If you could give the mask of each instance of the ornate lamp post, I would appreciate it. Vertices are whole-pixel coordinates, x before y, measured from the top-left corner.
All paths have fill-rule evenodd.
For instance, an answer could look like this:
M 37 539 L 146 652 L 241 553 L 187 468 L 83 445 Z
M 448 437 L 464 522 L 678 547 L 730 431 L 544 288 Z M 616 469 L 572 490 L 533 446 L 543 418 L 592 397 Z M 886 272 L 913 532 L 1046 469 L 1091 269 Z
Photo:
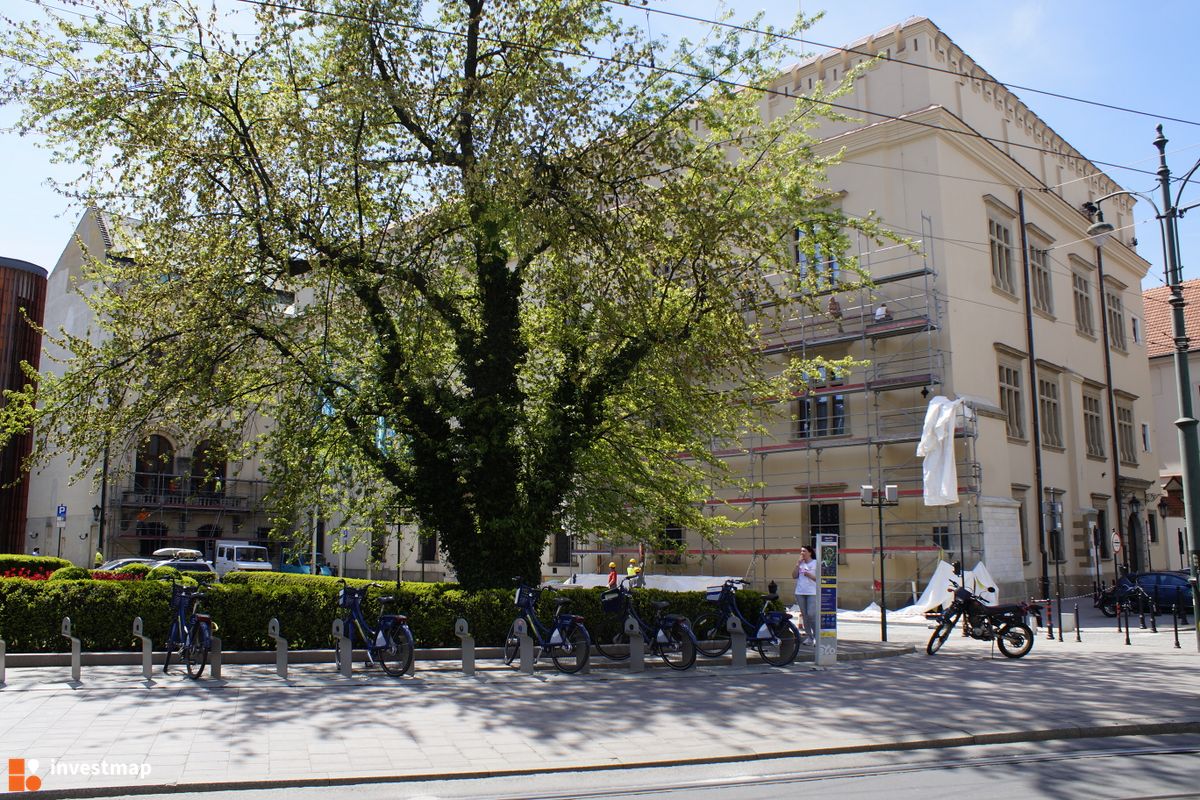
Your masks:
M 883 515 L 883 508 L 887 506 L 895 506 L 899 504 L 897 485 L 888 484 L 877 488 L 871 485 L 861 485 L 861 502 L 864 507 L 876 507 L 878 514 L 880 562 L 880 598 L 881 628 L 881 641 L 887 642 L 886 595 L 886 576 L 885 568 L 886 554 Z
M 1112 193 L 1095 201 L 1096 209 L 1104 200 L 1121 195 L 1133 195 L 1147 199 L 1155 209 L 1163 232 L 1166 282 L 1170 290 L 1173 321 L 1174 359 L 1179 417 L 1175 422 L 1179 435 L 1185 521 L 1187 526 L 1191 591 L 1195 608 L 1200 609 L 1200 518 L 1200 434 L 1193 410 L 1188 360 L 1189 341 L 1185 323 L 1182 269 L 1179 256 L 1177 219 L 1193 206 L 1180 208 L 1178 204 L 1185 187 L 1200 167 L 1200 160 L 1184 175 L 1173 198 L 1170 173 L 1165 156 L 1166 139 L 1160 124 L 1154 144 L 1159 152 L 1158 180 L 1163 207 L 1159 208 L 1151 199 L 1137 192 L 1123 191 Z M 1088 232 L 1100 245 L 1115 228 L 1101 218 L 1089 227 Z M 1200 613 L 1194 618 L 1197 647 L 1200 651 Z

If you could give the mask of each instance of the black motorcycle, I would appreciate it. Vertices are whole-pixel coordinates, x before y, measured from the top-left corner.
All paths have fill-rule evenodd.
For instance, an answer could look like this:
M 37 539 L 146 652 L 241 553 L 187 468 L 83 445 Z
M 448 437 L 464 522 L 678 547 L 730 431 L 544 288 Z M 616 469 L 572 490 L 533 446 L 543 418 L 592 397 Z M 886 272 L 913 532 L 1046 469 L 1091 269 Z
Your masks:
M 952 580 L 954 598 L 950 605 L 939 611 L 926 613 L 926 617 L 937 624 L 926 647 L 928 654 L 933 655 L 941 648 L 959 621 L 963 620 L 965 634 L 972 638 L 984 641 L 995 641 L 1004 655 L 1010 658 L 1020 658 L 1030 652 L 1035 636 L 1024 620 L 1030 615 L 1036 615 L 1040 620 L 1041 606 L 1035 603 L 1026 602 L 1003 605 L 989 605 L 978 595 Z

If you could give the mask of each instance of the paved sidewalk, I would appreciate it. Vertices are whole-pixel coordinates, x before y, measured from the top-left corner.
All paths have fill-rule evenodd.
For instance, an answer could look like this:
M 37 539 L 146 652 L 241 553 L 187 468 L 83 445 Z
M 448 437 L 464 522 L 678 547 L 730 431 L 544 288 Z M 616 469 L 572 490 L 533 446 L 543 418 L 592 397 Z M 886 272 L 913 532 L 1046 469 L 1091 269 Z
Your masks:
M 149 686 L 130 667 L 93 667 L 84 672 L 85 684 L 71 687 L 63 667 L 8 670 L 9 684 L 0 690 L 0 757 L 37 759 L 43 795 L 119 787 L 300 784 L 625 766 L 794 754 L 1140 733 L 1200 732 L 1200 659 L 1193 649 L 1167 649 L 1145 634 L 1130 648 L 1108 642 L 1111 634 L 1084 632 L 1084 643 L 1038 641 L 1031 656 L 1017 661 L 992 656 L 988 644 L 953 637 L 935 658 L 919 654 L 843 663 L 827 671 L 799 663 L 788 668 L 703 666 L 683 674 L 660 668 L 638 675 L 614 668 L 579 676 L 487 669 L 475 677 L 420 668 L 415 678 L 392 679 L 359 671 L 351 681 L 337 677 L 326 664 L 295 667 L 286 683 L 266 664 L 227 669 L 226 680 L 194 682 L 158 672 Z M 146 764 L 148 775 L 79 774 L 83 768 Z M 929 632 L 919 625 L 893 625 L 894 637 L 922 641 Z M 845 636 L 858 636 L 857 623 L 843 627 Z

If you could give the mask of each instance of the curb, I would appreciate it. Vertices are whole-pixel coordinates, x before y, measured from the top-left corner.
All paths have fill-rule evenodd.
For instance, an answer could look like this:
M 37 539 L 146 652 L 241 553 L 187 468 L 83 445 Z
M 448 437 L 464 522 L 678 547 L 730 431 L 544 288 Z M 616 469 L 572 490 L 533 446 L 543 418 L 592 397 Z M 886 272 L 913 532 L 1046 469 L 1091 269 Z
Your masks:
M 941 738 L 791 750 L 762 753 L 593 765 L 585 764 L 526 769 L 447 772 L 394 776 L 372 776 L 307 779 L 292 779 L 118 786 L 38 791 L 38 796 L 46 798 L 91 798 L 157 794 L 349 786 L 358 784 L 419 783 L 437 781 L 513 777 L 574 772 L 604 772 L 620 770 L 702 765 L 864 753 L 893 752 L 1060 740 L 1089 739 L 1200 733 L 1200 720 L 1183 722 L 1147 723 L 1077 726 L 1036 730 L 987 733 Z

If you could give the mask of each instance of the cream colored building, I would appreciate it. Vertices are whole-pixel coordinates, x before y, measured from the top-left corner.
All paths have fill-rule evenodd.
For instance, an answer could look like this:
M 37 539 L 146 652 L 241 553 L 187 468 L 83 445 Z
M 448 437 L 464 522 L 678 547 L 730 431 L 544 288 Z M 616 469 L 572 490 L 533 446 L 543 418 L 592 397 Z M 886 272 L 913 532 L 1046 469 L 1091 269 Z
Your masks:
M 790 596 L 797 549 L 819 531 L 841 534 L 843 604 L 862 605 L 878 597 L 881 562 L 878 509 L 860 503 L 860 485 L 898 485 L 900 503 L 883 509 L 887 607 L 909 603 L 941 558 L 984 561 L 1006 598 L 1040 595 L 1043 571 L 1053 585 L 1057 569 L 1064 596 L 1090 593 L 1094 580 L 1113 580 L 1112 536 L 1119 533 L 1128 554 L 1158 493 L 1158 463 L 1147 438 L 1154 412 L 1145 347 L 1141 282 L 1148 268 L 1131 243 L 1132 203 L 1127 196 L 1108 200 L 1103 210 L 1118 232 L 1100 255 L 1085 233 L 1090 221 L 1081 205 L 1120 188 L 926 19 L 920 17 L 797 65 L 780 76 L 762 110 L 769 117 L 785 112 L 795 96 L 836 83 L 871 53 L 883 53 L 836 103 L 857 121 L 827 123 L 819 130 L 827 153 L 842 151 L 842 162 L 829 172 L 829 191 L 850 216 L 876 212 L 887 227 L 913 239 L 916 249 L 859 242 L 852 252 L 878 285 L 871 291 L 846 291 L 842 257 L 797 260 L 797 269 L 821 271 L 826 294 L 838 297 L 841 319 L 802 306 L 787 308 L 785 333 L 765 347 L 770 359 L 853 356 L 871 363 L 842 377 L 816 376 L 809 391 L 783 402 L 767 436 L 714 447 L 740 472 L 761 485 L 748 497 L 713 496 L 712 510 L 756 523 L 715 548 L 683 533 L 688 551 L 679 565 L 665 555 L 649 567 L 656 572 L 748 575 L 761 587 L 773 580 Z M 929 400 L 938 395 L 965 401 L 954 441 L 960 496 L 956 505 L 936 507 L 923 504 L 922 460 L 915 453 Z M 579 570 L 602 571 L 609 555 L 577 556 Z M 1061 519 L 1061 547 L 1051 533 Z M 875 320 L 881 302 L 890 314 Z

